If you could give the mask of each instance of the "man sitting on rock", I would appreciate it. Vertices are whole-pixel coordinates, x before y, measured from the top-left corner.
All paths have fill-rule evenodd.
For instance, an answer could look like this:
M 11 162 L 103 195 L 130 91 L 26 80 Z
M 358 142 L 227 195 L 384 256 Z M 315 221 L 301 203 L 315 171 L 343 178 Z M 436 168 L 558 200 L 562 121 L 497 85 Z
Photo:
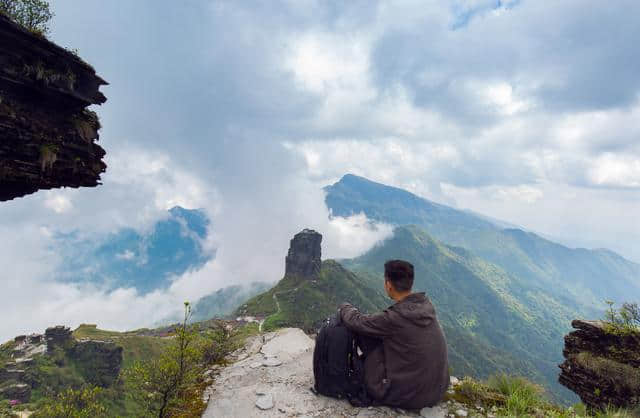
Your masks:
M 438 321 L 434 307 L 424 293 L 411 293 L 414 277 L 414 269 L 412 264 L 401 260 L 392 260 L 385 263 L 385 274 L 384 287 L 388 296 L 397 303 L 380 313 L 365 315 L 348 303 L 340 306 L 340 316 L 345 326 L 359 336 L 360 346 L 364 355 L 364 372 L 365 386 L 369 395 L 378 404 L 413 409 L 433 406 L 441 400 L 449 384 L 449 375 L 446 340 Z

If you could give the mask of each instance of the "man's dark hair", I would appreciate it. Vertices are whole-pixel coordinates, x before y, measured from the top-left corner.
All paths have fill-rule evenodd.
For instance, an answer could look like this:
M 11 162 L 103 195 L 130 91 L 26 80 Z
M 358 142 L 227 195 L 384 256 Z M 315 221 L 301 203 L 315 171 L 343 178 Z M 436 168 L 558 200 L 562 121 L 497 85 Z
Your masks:
M 389 280 L 397 291 L 402 292 L 410 291 L 413 285 L 414 277 L 414 268 L 412 264 L 406 261 L 400 260 L 390 260 L 385 263 L 385 280 Z

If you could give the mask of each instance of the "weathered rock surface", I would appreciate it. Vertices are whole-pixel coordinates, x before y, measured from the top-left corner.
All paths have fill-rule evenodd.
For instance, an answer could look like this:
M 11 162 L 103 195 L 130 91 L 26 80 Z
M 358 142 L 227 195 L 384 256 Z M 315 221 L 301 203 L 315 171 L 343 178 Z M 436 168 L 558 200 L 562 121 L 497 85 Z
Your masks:
M 50 354 L 57 346 L 64 349 L 69 348 L 69 347 L 73 342 L 72 332 L 69 327 L 58 325 L 58 326 L 47 328 L 45 332 L 45 338 L 47 346 L 47 350 Z
M 320 272 L 321 266 L 321 247 L 322 235 L 315 231 L 309 229 L 305 229 L 294 236 L 290 243 L 290 247 L 286 258 L 285 275 L 294 275 L 302 277 L 314 277 Z
M 80 366 L 79 368 L 85 379 L 92 384 L 104 387 L 108 387 L 112 385 L 118 377 L 123 359 L 123 348 L 112 342 L 91 340 L 76 342 L 67 354 Z
M 17 384 L 12 384 L 0 389 L 0 398 L 3 398 L 11 400 L 17 400 L 23 403 L 29 402 L 31 394 L 31 388 L 29 385 L 21 383 L 15 383 Z
M 330 398 L 314 394 L 310 389 L 313 385 L 312 361 L 314 341 L 298 328 L 287 328 L 250 338 L 245 347 L 234 354 L 231 359 L 236 361 L 228 367 L 210 371 L 215 383 L 207 390 L 208 406 L 203 416 L 207 418 L 230 417 L 370 417 L 374 418 L 389 417 L 410 417 L 443 418 L 452 415 L 457 410 L 466 410 L 460 403 L 449 401 L 433 408 L 425 408 L 419 411 L 408 411 L 395 408 L 381 407 L 359 408 L 351 406 L 347 401 Z M 265 367 L 262 363 L 268 359 L 278 359 L 283 363 L 279 366 Z M 485 416 L 479 413 L 469 413 L 469 416 Z
M 561 370 L 559 382 L 575 392 L 587 406 L 594 408 L 604 408 L 609 404 L 619 407 L 629 407 L 640 404 L 640 333 L 624 335 L 608 332 L 604 323 L 600 321 L 591 321 L 573 320 L 572 325 L 576 330 L 565 336 L 565 346 L 563 353 L 566 360 L 559 366 Z
M 62 187 L 92 187 L 99 184 L 100 176 L 107 168 L 102 159 L 106 153 L 96 142 L 100 126 L 96 114 L 86 109 L 90 104 L 101 104 L 107 100 L 99 90 L 100 86 L 107 83 L 95 74 L 95 70 L 71 52 L 20 27 L 0 14 L 0 201 L 8 200 L 41 190 Z

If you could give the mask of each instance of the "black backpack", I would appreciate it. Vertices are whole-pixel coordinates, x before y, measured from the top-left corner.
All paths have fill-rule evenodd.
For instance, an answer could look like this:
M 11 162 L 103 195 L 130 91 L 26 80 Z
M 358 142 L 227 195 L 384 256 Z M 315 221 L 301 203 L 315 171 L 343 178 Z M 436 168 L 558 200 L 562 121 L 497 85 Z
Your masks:
M 357 350 L 357 340 L 356 335 L 343 325 L 338 314 L 325 320 L 319 331 L 316 341 L 313 356 L 313 366 L 315 382 L 314 386 L 315 392 L 327 396 L 341 399 L 346 398 L 352 405 L 361 407 L 371 405 L 371 401 L 367 394 L 364 382 L 364 372 L 363 361 Z

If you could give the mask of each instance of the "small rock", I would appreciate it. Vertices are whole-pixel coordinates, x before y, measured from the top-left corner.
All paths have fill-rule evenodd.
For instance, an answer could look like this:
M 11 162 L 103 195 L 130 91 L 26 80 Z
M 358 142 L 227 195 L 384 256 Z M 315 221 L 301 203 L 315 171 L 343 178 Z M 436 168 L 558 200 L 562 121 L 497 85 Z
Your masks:
M 458 378 L 454 376 L 451 376 L 450 379 L 450 384 L 454 386 L 459 384 L 460 382 Z
M 465 410 L 463 409 L 459 409 L 455 411 L 456 416 L 462 417 L 466 417 L 468 414 L 469 413 Z
M 445 418 L 445 411 L 441 407 L 437 406 L 429 408 L 429 407 L 422 408 L 420 411 L 420 416 L 424 418 Z
M 273 367 L 280 366 L 282 363 L 283 362 L 279 359 L 275 357 L 271 357 L 273 358 L 268 358 L 261 362 L 263 363 L 260 363 L 264 366 L 269 367 Z
M 250 364 L 249 367 L 253 369 L 260 367 L 262 364 L 262 362 L 254 362 Z
M 267 410 L 273 408 L 274 404 L 273 402 L 273 398 L 271 394 L 262 394 L 258 396 L 255 404 L 259 409 L 263 410 Z

